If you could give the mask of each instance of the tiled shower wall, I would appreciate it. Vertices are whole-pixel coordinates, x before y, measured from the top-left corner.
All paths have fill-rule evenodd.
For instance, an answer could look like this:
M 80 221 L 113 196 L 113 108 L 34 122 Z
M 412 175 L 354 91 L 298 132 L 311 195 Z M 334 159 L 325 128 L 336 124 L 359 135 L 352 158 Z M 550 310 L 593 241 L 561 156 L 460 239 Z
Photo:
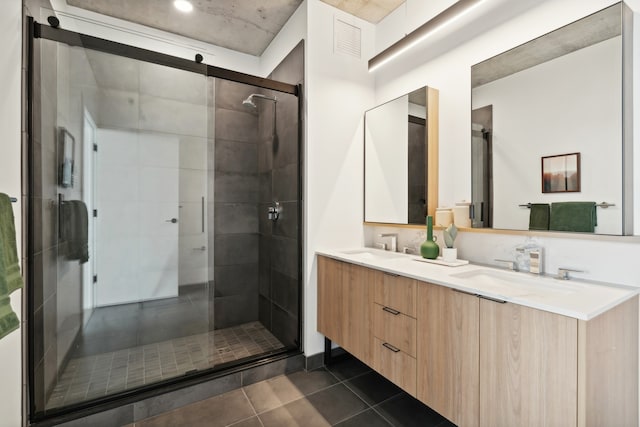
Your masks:
M 299 202 L 299 171 L 298 98 L 264 91 L 266 95 L 278 97 L 276 120 L 276 137 L 273 133 L 273 104 L 265 102 L 260 103 L 258 162 L 260 177 L 260 203 L 259 207 L 260 229 L 259 267 L 260 271 L 259 302 L 259 319 L 285 346 L 297 345 L 299 321 L 299 299 L 300 295 L 299 280 L 299 233 L 300 225 L 298 216 Z M 269 77 L 275 80 L 293 84 L 302 84 L 304 79 L 304 45 L 301 41 L 276 68 Z M 267 209 L 274 201 L 278 201 L 282 207 L 282 213 L 276 222 L 267 219 Z
M 216 329 L 226 328 L 258 319 L 258 254 L 259 250 L 258 225 L 258 190 L 259 186 L 257 162 L 258 158 L 258 116 L 256 111 L 243 106 L 242 101 L 257 90 L 253 87 L 216 78 L 215 99 L 215 115 L 214 226 L 214 324 Z
M 83 85 L 76 77 L 88 63 L 82 51 L 72 49 L 48 40 L 37 40 L 34 44 L 34 99 L 33 106 L 35 113 L 32 151 L 34 164 L 31 170 L 33 217 L 33 258 L 34 268 L 32 282 L 34 290 L 34 353 L 36 390 L 40 392 L 36 397 L 36 407 L 43 408 L 48 393 L 55 381 L 58 370 L 65 362 L 81 326 L 83 316 L 82 297 L 82 267 L 77 260 L 67 260 L 65 243 L 58 240 L 58 194 L 63 195 L 65 200 L 82 200 L 83 184 L 82 180 L 83 160 L 82 133 L 83 107 L 93 114 L 96 110 L 96 94 Z M 60 127 L 64 127 L 75 137 L 74 164 L 75 180 L 72 188 L 64 188 L 58 185 L 57 133 Z

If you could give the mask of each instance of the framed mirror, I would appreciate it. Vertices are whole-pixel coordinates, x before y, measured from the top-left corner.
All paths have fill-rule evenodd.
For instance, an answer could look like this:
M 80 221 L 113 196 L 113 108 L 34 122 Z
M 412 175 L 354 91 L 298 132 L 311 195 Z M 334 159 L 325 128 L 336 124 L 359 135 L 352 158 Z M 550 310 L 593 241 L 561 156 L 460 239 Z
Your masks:
M 426 214 L 433 215 L 438 203 L 438 90 L 428 87 L 423 87 L 365 112 L 364 189 L 364 219 L 366 223 L 411 224 L 424 224 Z
M 631 233 L 627 220 L 632 203 L 625 203 L 624 191 L 630 182 L 628 166 L 622 166 L 632 142 L 623 130 L 630 108 L 623 95 L 626 85 L 625 75 L 630 78 L 629 64 L 632 59 L 623 55 L 623 25 L 624 5 L 619 3 L 475 65 L 471 69 L 472 107 L 471 169 L 472 185 L 472 207 L 470 211 L 473 227 L 519 230 L 581 231 L 618 235 Z M 582 206 L 586 215 L 592 215 L 590 228 L 576 227 L 573 213 L 562 219 L 562 227 L 555 227 L 554 217 L 563 214 L 565 206 Z M 533 216 L 544 215 L 539 224 Z

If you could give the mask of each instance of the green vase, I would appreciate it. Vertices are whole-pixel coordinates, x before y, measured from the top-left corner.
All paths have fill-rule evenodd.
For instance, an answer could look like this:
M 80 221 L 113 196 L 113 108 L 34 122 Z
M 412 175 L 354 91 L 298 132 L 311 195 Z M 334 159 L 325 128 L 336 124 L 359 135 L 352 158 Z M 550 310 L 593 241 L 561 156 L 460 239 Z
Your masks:
M 421 244 L 420 250 L 422 258 L 432 259 L 436 259 L 439 254 L 439 245 L 435 242 L 436 238 L 433 235 L 433 216 L 427 216 L 426 219 L 427 233 L 427 237 L 425 241 Z

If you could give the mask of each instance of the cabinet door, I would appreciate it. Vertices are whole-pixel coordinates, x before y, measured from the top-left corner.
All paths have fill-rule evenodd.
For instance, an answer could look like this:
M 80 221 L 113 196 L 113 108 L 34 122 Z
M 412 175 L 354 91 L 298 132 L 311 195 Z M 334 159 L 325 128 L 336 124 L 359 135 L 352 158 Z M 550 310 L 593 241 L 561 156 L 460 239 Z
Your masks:
M 538 427 L 573 426 L 577 425 L 577 320 L 572 318 L 514 304 L 496 302 L 480 299 L 480 426 L 492 427 L 533 426 Z
M 418 282 L 418 295 L 417 318 L 418 323 L 417 398 L 457 425 L 464 427 L 478 425 L 479 411 L 479 302 L 478 296 L 457 292 L 449 288 Z
M 347 300 L 344 288 L 345 277 L 348 273 L 348 265 L 342 262 L 320 256 L 318 258 L 318 283 L 317 328 L 319 332 L 337 343 L 342 344 L 346 335 L 344 326 L 348 309 L 347 304 Z
M 371 365 L 373 360 L 372 356 L 373 334 L 372 335 L 373 321 L 371 313 L 373 302 L 373 297 L 376 281 L 382 280 L 382 273 L 378 271 L 356 265 L 350 264 L 346 266 L 348 269 L 348 283 L 345 288 L 347 304 L 347 311 L 345 315 L 347 320 L 344 324 L 345 334 L 343 347 L 353 355 L 365 363 Z

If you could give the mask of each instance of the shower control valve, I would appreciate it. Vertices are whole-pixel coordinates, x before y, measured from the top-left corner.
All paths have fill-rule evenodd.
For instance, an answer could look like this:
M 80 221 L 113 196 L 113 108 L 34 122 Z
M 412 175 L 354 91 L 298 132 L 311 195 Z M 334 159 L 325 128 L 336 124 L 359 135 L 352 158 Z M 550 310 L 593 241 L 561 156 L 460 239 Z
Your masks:
M 274 221 L 276 221 L 279 217 L 282 211 L 282 207 L 281 207 L 279 202 L 275 201 L 274 200 L 273 206 L 269 206 L 268 209 L 268 219 Z

